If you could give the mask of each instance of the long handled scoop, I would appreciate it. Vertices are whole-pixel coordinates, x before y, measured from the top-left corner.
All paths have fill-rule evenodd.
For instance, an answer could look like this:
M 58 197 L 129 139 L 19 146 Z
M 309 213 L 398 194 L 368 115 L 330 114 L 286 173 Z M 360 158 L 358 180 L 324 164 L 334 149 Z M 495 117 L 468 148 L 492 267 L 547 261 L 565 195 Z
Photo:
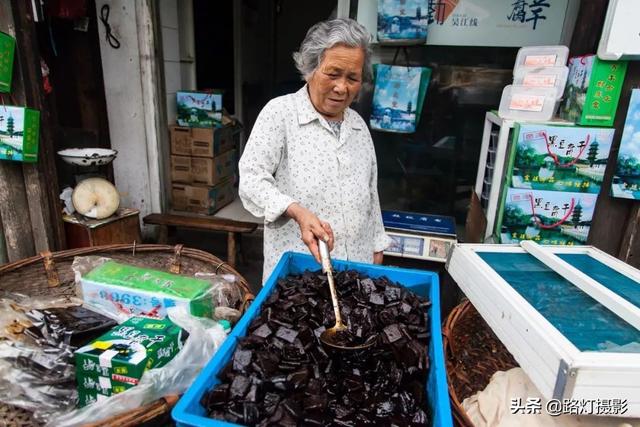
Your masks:
M 356 345 L 352 345 L 347 342 L 350 335 L 346 326 L 342 321 L 339 305 L 337 293 L 333 276 L 331 262 L 327 245 L 324 241 L 319 240 L 319 248 L 321 259 L 323 272 L 327 275 L 331 296 L 336 322 L 333 327 L 322 332 L 320 339 L 327 349 L 338 351 L 352 351 L 365 349 L 375 344 L 375 339 L 367 339 L 364 344 Z

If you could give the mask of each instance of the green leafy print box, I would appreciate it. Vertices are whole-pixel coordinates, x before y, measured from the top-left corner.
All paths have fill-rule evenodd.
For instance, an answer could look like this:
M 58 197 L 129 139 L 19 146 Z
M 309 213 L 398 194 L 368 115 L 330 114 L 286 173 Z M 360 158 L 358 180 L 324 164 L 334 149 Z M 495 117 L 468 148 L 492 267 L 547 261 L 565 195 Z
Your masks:
M 105 310 L 109 312 L 116 312 L 128 315 L 155 317 L 163 318 L 167 315 L 166 309 L 175 306 L 181 306 L 194 316 L 205 317 L 212 317 L 213 309 L 213 302 L 209 292 L 210 283 L 200 279 L 172 274 L 160 271 L 121 264 L 113 261 L 109 261 L 95 268 L 81 279 L 82 292 L 85 303 Z
M 515 189 L 507 188 L 498 225 L 501 243 L 517 243 L 522 240 L 533 240 L 540 244 L 561 245 L 584 244 L 587 240 L 597 199 L 597 194 Z
M 39 111 L 20 107 L 0 105 L 0 159 L 11 160 L 32 163 L 37 161 L 39 140 L 39 131 L 40 115 Z
M 535 124 L 515 124 L 510 162 L 511 180 L 510 186 L 514 188 L 553 191 L 577 192 L 599 194 L 615 130 L 611 128 L 594 128 L 570 126 L 554 126 Z
M 580 125 L 603 126 L 612 126 L 615 118 L 618 103 L 626 72 L 627 61 L 605 61 L 598 59 L 595 54 L 569 58 L 569 73 L 564 95 L 564 100 L 559 113 L 560 117 Z
M 11 92 L 11 88 L 15 47 L 15 39 L 10 35 L 0 32 L 0 93 L 7 93 Z
M 154 319 L 139 317 L 133 317 L 87 345 L 76 350 L 75 354 L 77 383 L 81 407 L 101 399 L 126 390 L 136 385 L 146 370 L 163 366 L 175 356 L 181 348 L 184 337 L 182 329 L 167 319 Z
M 188 92 L 177 92 L 176 96 L 177 106 L 177 124 L 180 126 L 202 128 L 222 127 L 222 93 Z

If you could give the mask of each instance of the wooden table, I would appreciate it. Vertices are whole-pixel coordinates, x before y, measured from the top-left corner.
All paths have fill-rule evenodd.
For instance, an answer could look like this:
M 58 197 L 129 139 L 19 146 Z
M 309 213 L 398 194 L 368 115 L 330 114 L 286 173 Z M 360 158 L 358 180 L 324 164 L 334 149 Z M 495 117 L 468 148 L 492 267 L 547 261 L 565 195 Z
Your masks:
M 227 232 L 227 251 L 228 257 L 227 264 L 235 269 L 236 261 L 236 254 L 238 246 L 240 234 L 253 232 L 257 227 L 256 223 L 245 222 L 213 217 L 200 217 L 172 214 L 157 214 L 153 213 L 143 218 L 143 223 L 148 224 L 159 225 L 161 229 L 158 243 L 165 244 L 175 235 L 175 231 L 178 227 L 203 231 L 218 231 Z
M 142 244 L 139 220 L 139 211 L 135 209 L 124 208 L 120 208 L 115 214 L 107 218 L 99 220 L 87 218 L 77 214 L 63 216 L 64 225 L 68 249 L 113 244 L 123 244 L 137 242 Z

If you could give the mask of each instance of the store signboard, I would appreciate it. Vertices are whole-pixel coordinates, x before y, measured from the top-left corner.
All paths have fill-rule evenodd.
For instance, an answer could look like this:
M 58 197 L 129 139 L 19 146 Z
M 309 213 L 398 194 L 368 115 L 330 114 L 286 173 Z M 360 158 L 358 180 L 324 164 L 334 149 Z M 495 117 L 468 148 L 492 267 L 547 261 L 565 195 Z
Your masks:
M 427 44 L 432 45 L 486 46 L 525 46 L 566 44 L 570 35 L 570 29 L 573 25 L 578 4 L 575 0 L 430 0 L 427 11 L 419 10 L 420 15 L 426 15 L 429 21 L 427 36 Z M 375 36 L 377 30 L 377 0 L 359 0 L 357 19 Z M 407 10 L 407 14 L 417 12 Z

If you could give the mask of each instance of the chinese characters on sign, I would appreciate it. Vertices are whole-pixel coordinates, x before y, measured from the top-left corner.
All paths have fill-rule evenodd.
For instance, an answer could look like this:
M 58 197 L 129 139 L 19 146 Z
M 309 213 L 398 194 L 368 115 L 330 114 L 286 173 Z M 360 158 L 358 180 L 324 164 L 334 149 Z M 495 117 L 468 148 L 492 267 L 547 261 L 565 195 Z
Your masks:
M 549 0 L 517 0 L 511 4 L 512 9 L 511 12 L 506 18 L 510 21 L 524 23 L 532 22 L 532 30 L 536 30 L 539 20 L 547 20 L 545 13 L 551 5 Z

